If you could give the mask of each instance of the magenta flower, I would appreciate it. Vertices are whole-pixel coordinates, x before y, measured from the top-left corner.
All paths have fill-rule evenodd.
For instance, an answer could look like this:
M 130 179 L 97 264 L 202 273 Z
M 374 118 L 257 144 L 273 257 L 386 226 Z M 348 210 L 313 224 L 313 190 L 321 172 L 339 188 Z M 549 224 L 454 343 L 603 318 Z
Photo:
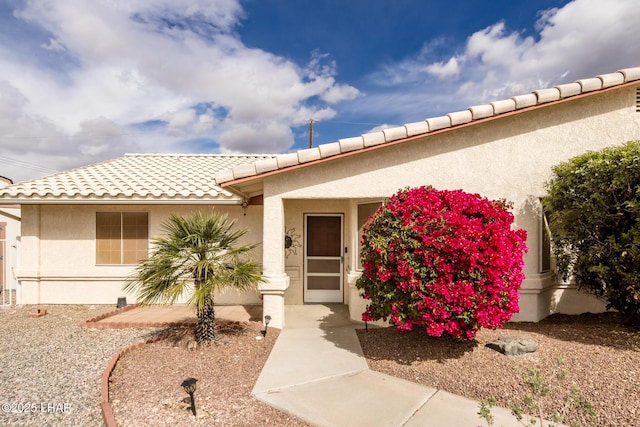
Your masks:
M 388 318 L 401 331 L 411 330 L 414 326 L 423 327 L 428 335 L 439 336 L 446 334 L 471 341 L 480 327 L 499 328 L 518 311 L 518 291 L 523 280 L 523 256 L 527 249 L 525 230 L 511 230 L 514 218 L 506 201 L 494 201 L 461 191 L 440 191 L 427 186 L 399 191 L 367 221 L 361 241 L 363 245 L 362 257 L 364 273 L 355 285 L 370 302 L 362 320 L 370 321 Z

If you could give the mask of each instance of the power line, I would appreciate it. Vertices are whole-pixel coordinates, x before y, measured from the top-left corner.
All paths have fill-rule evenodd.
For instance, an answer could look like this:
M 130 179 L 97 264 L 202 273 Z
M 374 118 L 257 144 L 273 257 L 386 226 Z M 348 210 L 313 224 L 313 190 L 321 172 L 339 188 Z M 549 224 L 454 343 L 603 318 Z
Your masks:
M 42 172 L 49 173 L 53 172 L 55 173 L 60 171 L 55 169 L 44 166 L 32 163 L 22 161 L 17 159 L 9 158 L 4 156 L 0 156 L 0 162 L 11 166 L 15 166 L 21 168 L 26 168 Z
M 382 124 L 378 123 L 374 123 L 354 122 L 343 121 L 325 120 L 314 120 L 315 123 L 321 122 L 322 123 L 328 123 L 347 124 L 360 125 L 375 126 L 379 126 Z
M 314 120 L 313 118 L 309 118 L 309 148 L 312 148 L 313 144 L 313 123 L 324 123 L 347 124 L 354 125 L 375 126 L 382 126 L 378 123 L 374 123 L 352 122 L 345 121 L 325 120 Z
M 80 139 L 82 140 L 92 138 L 112 138 L 116 137 L 131 136 L 135 134 L 128 132 L 123 133 L 101 134 L 78 134 L 70 136 L 71 135 L 58 135 L 36 136 L 6 136 L 0 135 L 0 140 L 40 140 L 45 139 L 49 140 L 54 139 L 65 139 L 63 140 L 72 139 Z

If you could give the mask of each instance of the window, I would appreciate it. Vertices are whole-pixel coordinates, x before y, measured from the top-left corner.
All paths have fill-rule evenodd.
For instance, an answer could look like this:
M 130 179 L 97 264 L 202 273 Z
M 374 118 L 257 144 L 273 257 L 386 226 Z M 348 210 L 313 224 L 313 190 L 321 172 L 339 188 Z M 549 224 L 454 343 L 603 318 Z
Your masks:
M 135 264 L 142 260 L 148 258 L 148 212 L 96 212 L 96 264 Z
M 541 222 L 540 229 L 541 233 L 540 240 L 540 272 L 543 273 L 551 270 L 551 236 L 547 219 L 546 214 L 543 210 L 541 217 Z
M 363 269 L 360 257 L 361 253 L 361 241 L 363 233 L 363 228 L 365 224 L 367 219 L 376 212 L 379 207 L 384 203 L 380 202 L 373 202 L 371 203 L 366 203 L 358 204 L 358 220 L 357 224 L 358 228 L 358 253 L 357 255 L 358 259 L 357 264 L 359 269 Z

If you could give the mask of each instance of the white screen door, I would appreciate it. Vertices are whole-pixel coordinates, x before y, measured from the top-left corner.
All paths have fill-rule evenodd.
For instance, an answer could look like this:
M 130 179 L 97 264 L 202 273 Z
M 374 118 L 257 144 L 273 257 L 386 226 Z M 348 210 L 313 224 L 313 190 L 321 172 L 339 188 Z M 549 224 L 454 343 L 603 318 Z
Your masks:
M 305 220 L 304 295 L 304 301 L 312 303 L 343 303 L 343 258 L 342 254 L 343 242 L 343 216 L 339 214 L 306 214 Z

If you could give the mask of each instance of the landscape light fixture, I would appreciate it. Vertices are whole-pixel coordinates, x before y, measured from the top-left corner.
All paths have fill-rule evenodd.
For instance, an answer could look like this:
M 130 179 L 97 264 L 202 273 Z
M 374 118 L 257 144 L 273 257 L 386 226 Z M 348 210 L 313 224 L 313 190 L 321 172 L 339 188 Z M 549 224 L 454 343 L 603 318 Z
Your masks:
M 194 416 L 196 416 L 196 409 L 194 397 L 194 393 L 196 390 L 196 383 L 198 380 L 190 377 L 186 379 L 180 384 L 188 395 L 189 393 L 191 405 L 191 410 Z
M 264 317 L 265 328 L 262 332 L 261 330 L 262 335 L 266 337 L 268 326 L 270 322 L 271 318 L 271 316 L 269 315 L 267 315 L 265 316 Z

